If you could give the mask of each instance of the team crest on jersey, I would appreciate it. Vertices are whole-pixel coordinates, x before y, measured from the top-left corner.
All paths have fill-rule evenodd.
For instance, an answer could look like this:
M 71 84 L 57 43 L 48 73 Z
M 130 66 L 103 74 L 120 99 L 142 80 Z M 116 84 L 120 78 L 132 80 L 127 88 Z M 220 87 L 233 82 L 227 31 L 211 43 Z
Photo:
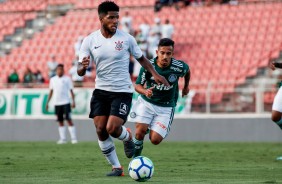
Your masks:
M 120 105 L 119 114 L 124 115 L 126 115 L 128 112 L 129 108 L 125 103 L 121 103 Z
M 175 74 L 171 74 L 168 78 L 169 82 L 173 83 L 174 82 L 177 80 L 177 76 Z
M 115 49 L 119 51 L 123 49 L 123 41 L 118 41 L 114 43 L 116 44 L 116 45 Z
M 131 112 L 130 115 L 131 118 L 136 118 L 136 113 L 135 112 Z

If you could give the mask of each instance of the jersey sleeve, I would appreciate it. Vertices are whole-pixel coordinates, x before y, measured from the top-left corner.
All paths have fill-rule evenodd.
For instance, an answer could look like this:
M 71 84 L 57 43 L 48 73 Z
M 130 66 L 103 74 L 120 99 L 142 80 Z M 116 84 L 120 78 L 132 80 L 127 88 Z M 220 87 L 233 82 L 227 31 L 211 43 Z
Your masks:
M 145 79 L 146 74 L 146 70 L 142 67 L 141 67 L 138 77 L 135 83 L 138 84 L 144 85 L 146 81 L 146 77 Z
M 138 46 L 136 41 L 134 37 L 130 35 L 129 38 L 129 51 L 131 54 L 132 55 L 133 55 L 135 59 L 137 59 L 141 58 L 141 57 L 143 54 L 139 46 Z
M 188 63 L 183 62 L 183 69 L 180 77 L 184 77 L 186 74 L 190 69 L 188 65 L 186 64 Z
M 91 56 L 90 49 L 90 44 L 89 37 L 86 37 L 83 41 L 80 48 L 79 53 L 79 58 L 80 59 L 77 61 L 81 63 L 84 57 L 86 57 Z

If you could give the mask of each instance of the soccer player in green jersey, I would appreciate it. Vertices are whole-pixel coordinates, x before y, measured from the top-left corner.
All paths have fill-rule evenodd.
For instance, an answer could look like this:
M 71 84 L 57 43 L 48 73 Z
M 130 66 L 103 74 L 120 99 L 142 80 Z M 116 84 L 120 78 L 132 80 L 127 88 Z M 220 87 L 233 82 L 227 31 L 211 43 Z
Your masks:
M 140 95 L 131 110 L 129 121 L 136 122 L 136 133 L 133 141 L 135 145 L 135 153 L 133 157 L 140 156 L 143 148 L 143 141 L 148 129 L 150 129 L 149 137 L 153 145 L 157 145 L 168 135 L 174 116 L 174 109 L 177 102 L 179 90 L 178 81 L 180 77 L 184 77 L 185 81 L 182 91 L 182 96 L 188 95 L 189 91 L 190 70 L 188 65 L 182 61 L 173 58 L 174 48 L 174 41 L 168 38 L 164 38 L 159 41 L 158 48 L 156 51 L 157 57 L 151 60 L 151 62 L 157 72 L 166 78 L 170 85 L 169 87 L 160 84 L 160 85 L 155 82 L 153 76 L 146 70 L 142 67 L 136 82 L 135 89 Z

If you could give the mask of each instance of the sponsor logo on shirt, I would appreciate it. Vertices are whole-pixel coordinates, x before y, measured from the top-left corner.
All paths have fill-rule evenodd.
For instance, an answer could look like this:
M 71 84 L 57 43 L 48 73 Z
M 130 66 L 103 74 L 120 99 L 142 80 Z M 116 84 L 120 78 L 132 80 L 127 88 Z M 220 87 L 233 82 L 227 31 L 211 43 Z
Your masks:
M 101 46 L 94 46 L 94 49 L 97 49 L 103 45 L 99 45 Z
M 176 67 L 171 66 L 170 69 L 174 70 L 175 71 L 182 72 L 182 70 Z
M 124 115 L 126 115 L 128 113 L 128 109 L 129 109 L 127 105 L 125 103 L 121 103 L 120 105 L 119 114 Z
M 169 90 L 173 88 L 173 85 L 167 86 L 166 86 L 163 84 L 159 85 L 154 83 L 151 83 L 152 88 L 154 85 L 154 89 L 156 89 L 161 91 L 165 90 Z
M 117 41 L 119 42 L 115 42 L 116 46 L 115 49 L 119 51 L 123 49 L 123 44 L 122 46 L 123 42 L 124 41 Z

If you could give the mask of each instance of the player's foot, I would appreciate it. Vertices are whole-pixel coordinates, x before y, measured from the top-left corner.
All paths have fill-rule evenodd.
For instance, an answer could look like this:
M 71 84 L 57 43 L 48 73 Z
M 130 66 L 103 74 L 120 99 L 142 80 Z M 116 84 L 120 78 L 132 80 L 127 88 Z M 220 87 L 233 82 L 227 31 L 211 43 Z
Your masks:
M 123 168 L 113 168 L 111 172 L 105 175 L 108 176 L 124 176 Z
M 136 146 L 135 144 L 135 151 L 133 157 L 134 158 L 141 155 L 143 149 L 143 145 L 139 146 Z
M 73 140 L 71 140 L 72 145 L 73 144 L 77 144 L 79 142 L 75 139 Z
M 66 144 L 68 142 L 65 140 L 60 139 L 61 140 L 57 141 L 57 144 Z
M 280 156 L 275 159 L 281 161 L 282 161 L 282 156 Z
M 125 154 L 128 158 L 132 158 L 134 154 L 135 150 L 135 145 L 132 140 L 132 134 L 130 129 L 128 127 L 127 130 L 129 132 L 130 138 L 128 141 L 123 141 L 124 146 L 124 150 Z

